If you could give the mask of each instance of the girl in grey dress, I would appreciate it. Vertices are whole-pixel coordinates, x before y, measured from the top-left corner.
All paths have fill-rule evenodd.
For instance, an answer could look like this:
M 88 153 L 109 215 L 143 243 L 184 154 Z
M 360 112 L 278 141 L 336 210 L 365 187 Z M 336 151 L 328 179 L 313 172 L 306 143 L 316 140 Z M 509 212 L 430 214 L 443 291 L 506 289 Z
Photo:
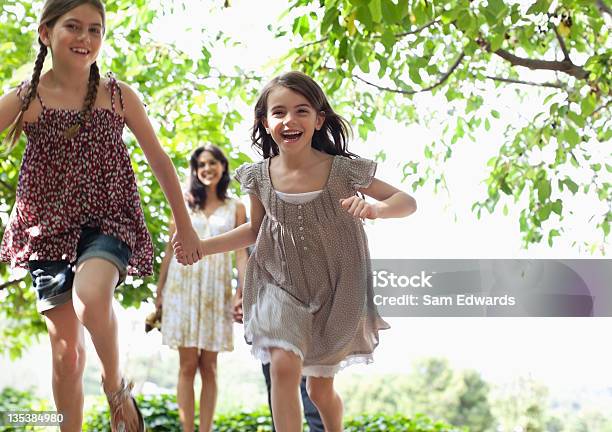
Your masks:
M 371 363 L 373 351 L 378 344 L 378 331 L 389 325 L 380 317 L 373 302 L 373 291 L 368 248 L 362 219 L 405 217 L 416 210 L 415 200 L 409 195 L 374 177 L 376 165 L 373 161 L 356 157 L 346 149 L 350 125 L 334 112 L 320 87 L 308 76 L 299 72 L 291 72 L 275 78 L 264 88 L 256 104 L 252 143 L 263 152 L 264 161 L 240 166 L 235 176 L 251 200 L 251 221 L 225 234 L 200 241 L 206 255 L 242 248 L 255 243 L 255 248 L 248 261 L 243 296 L 245 339 L 252 347 L 252 353 L 265 363 L 271 363 L 273 413 L 276 429 L 280 432 L 302 430 L 298 389 L 302 374 L 308 376 L 307 389 L 322 418 L 327 432 L 342 431 L 342 401 L 333 386 L 334 373 L 351 363 Z M 379 201 L 372 205 L 358 196 L 358 191 Z

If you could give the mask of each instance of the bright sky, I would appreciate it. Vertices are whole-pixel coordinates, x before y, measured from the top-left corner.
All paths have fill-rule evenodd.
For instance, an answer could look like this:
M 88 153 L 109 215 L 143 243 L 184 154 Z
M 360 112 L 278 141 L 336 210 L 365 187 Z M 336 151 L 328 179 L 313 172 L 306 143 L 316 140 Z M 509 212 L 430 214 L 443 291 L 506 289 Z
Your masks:
M 376 373 L 409 371 L 413 359 L 429 356 L 446 356 L 453 366 L 475 368 L 491 381 L 505 383 L 520 375 L 531 375 L 554 388 L 587 385 L 597 386 L 612 381 L 612 353 L 606 348 L 612 319 L 598 319 L 420 318 L 391 318 L 392 329 L 383 333 L 374 364 L 366 367 L 354 367 L 343 373 L 366 372 Z M 420 210 L 408 219 L 377 221 L 367 225 L 372 258 L 572 258 L 586 257 L 562 240 L 556 240 L 554 250 L 544 245 L 522 251 L 517 213 L 512 211 L 505 217 L 498 213 L 478 221 L 470 210 L 472 203 L 484 197 L 485 189 L 482 183 L 486 161 L 497 152 L 506 121 L 515 120 L 518 111 L 527 116 L 530 104 L 518 105 L 509 91 L 506 97 L 494 101 L 496 109 L 502 113 L 502 121 L 496 122 L 488 133 L 479 133 L 477 143 L 459 142 L 446 172 L 451 195 L 435 194 L 427 187 L 415 192 Z M 236 48 L 218 47 L 212 57 L 217 65 L 229 67 L 238 61 L 247 69 L 271 70 L 265 66 L 288 49 L 290 41 L 275 41 L 266 27 L 285 9 L 287 2 L 268 0 L 257 1 L 233 0 L 232 7 L 219 14 L 197 13 L 192 9 L 173 19 L 161 20 L 157 28 L 162 39 L 178 41 L 198 53 L 193 37 L 180 31 L 184 28 L 205 28 L 211 32 L 221 30 L 245 44 Z M 416 126 L 405 127 L 380 118 L 375 133 L 371 134 L 367 143 L 356 142 L 351 150 L 370 159 L 382 148 L 387 152 L 387 162 L 380 164 L 377 176 L 412 193 L 410 185 L 402 183 L 397 161 L 423 160 L 423 146 L 432 141 L 436 131 Z M 126 327 L 122 333 L 123 346 L 129 345 L 129 350 L 151 352 L 161 349 L 159 343 L 145 338 Z M 255 158 L 248 141 L 248 121 L 231 133 L 231 140 Z M 236 326 L 236 352 L 227 355 L 239 356 L 254 369 L 258 367 L 242 341 L 242 329 Z M 577 220 L 572 230 L 575 236 L 591 236 L 588 226 Z M 123 320 L 141 320 L 144 311 L 120 313 Z M 424 94 L 416 103 L 434 107 L 441 102 Z M 245 106 L 243 113 L 248 120 L 251 116 L 251 108 Z M 534 99 L 533 109 L 537 108 L 538 99 Z

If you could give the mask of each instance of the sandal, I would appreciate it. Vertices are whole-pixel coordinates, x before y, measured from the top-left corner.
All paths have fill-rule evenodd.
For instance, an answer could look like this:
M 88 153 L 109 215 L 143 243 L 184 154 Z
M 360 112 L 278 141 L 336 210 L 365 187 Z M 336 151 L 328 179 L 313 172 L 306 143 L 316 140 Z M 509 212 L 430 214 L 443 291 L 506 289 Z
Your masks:
M 111 393 L 105 393 L 109 404 L 111 415 L 111 430 L 114 432 L 145 432 L 145 425 L 143 417 L 134 398 L 131 394 L 133 384 L 131 381 L 126 383 L 125 379 L 122 378 L 119 389 L 115 392 Z M 124 419 L 124 403 L 129 401 L 133 402 L 138 418 L 138 430 L 128 430 L 126 422 Z M 120 415 L 121 420 L 116 420 L 118 415 Z

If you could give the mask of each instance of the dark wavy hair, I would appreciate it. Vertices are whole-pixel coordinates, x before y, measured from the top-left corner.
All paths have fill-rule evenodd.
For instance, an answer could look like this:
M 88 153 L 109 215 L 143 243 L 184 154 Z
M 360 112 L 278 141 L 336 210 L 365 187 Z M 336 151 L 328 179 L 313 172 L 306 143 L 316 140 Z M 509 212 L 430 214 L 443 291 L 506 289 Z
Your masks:
M 351 158 L 358 156 L 347 150 L 348 139 L 352 133 L 351 125 L 332 109 L 321 87 L 309 76 L 301 72 L 292 71 L 273 78 L 264 88 L 256 103 L 254 111 L 254 124 L 252 128 L 251 138 L 252 144 L 262 155 L 266 159 L 280 154 L 278 146 L 266 131 L 263 121 L 266 117 L 268 108 L 267 99 L 272 90 L 280 86 L 287 88 L 300 94 L 305 97 L 316 111 L 325 115 L 325 120 L 320 130 L 314 132 L 311 144 L 313 148 L 332 155 L 339 155 Z
M 224 170 L 221 178 L 216 187 L 216 193 L 219 199 L 223 201 L 227 198 L 227 191 L 230 181 L 229 166 L 227 158 L 220 148 L 212 144 L 208 144 L 197 148 L 191 155 L 190 160 L 190 174 L 189 189 L 186 195 L 186 199 L 189 206 L 192 210 L 203 210 L 206 204 L 207 194 L 205 185 L 199 179 L 197 175 L 198 163 L 198 159 L 202 152 L 206 151 L 211 153 L 215 159 L 222 163 Z

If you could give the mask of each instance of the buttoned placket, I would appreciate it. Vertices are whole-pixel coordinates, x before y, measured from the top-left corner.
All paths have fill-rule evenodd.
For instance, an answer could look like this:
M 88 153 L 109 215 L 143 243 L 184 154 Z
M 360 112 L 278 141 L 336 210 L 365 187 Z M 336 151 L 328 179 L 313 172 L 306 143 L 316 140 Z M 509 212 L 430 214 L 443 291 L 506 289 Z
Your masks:
M 298 210 L 298 214 L 297 218 L 299 222 L 300 240 L 303 241 L 305 240 L 303 222 L 303 214 L 302 210 L 304 206 L 300 204 L 297 206 Z M 308 248 L 304 245 L 302 249 L 306 251 Z

